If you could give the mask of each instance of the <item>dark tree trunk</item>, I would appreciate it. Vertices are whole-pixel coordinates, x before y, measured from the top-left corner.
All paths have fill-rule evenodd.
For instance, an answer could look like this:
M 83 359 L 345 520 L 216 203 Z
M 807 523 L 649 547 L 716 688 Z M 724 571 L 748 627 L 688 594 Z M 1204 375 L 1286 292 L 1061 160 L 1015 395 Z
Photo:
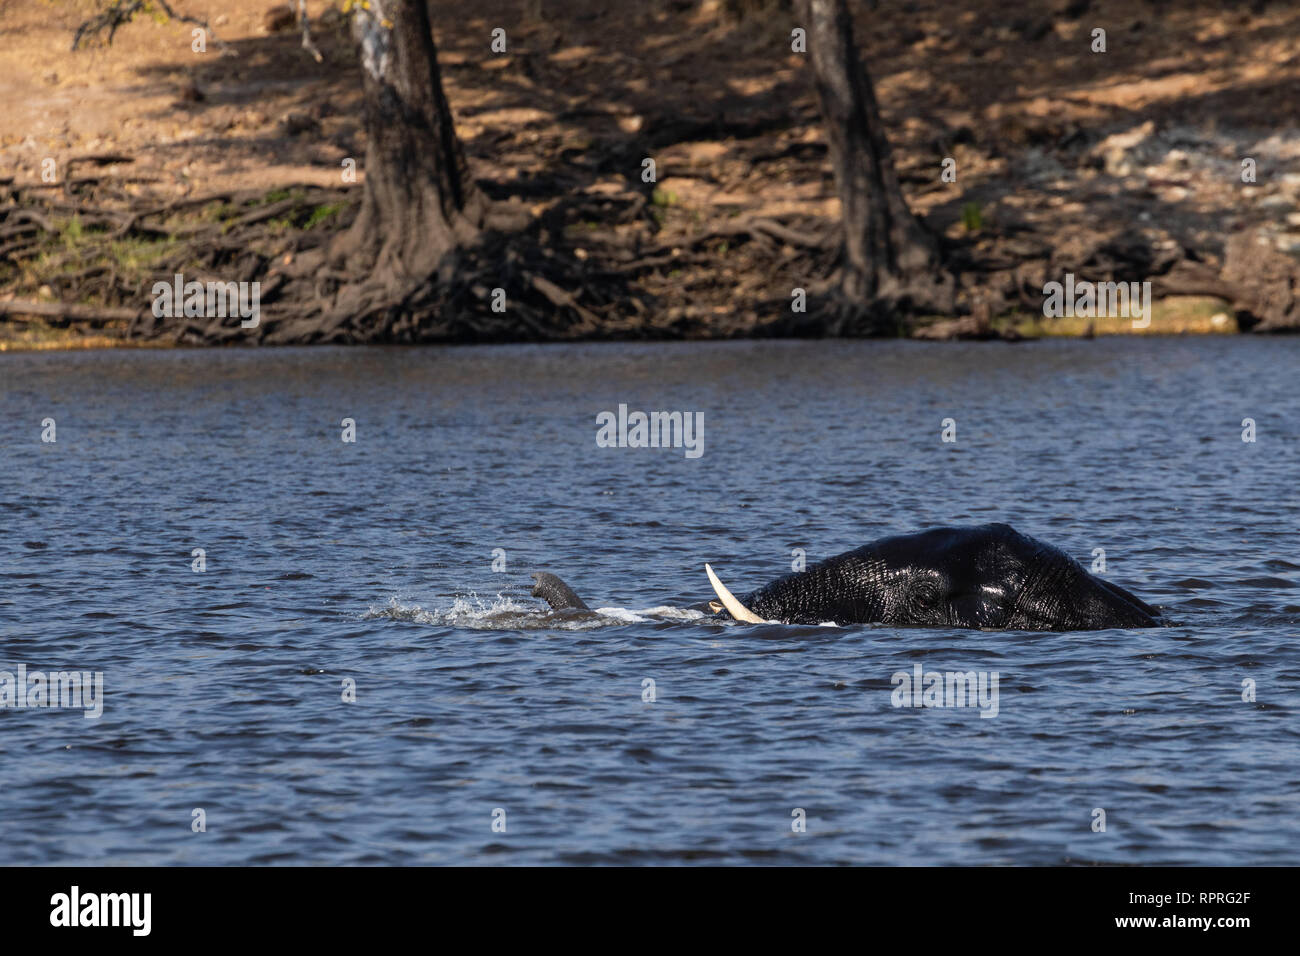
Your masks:
M 354 5 L 353 32 L 359 48 L 367 139 L 364 189 L 355 222 L 326 248 L 310 248 L 286 261 L 289 288 L 312 301 L 309 307 L 271 319 L 263 340 L 269 343 L 388 341 L 408 342 L 535 337 L 575 337 L 595 331 L 601 319 L 567 290 L 588 280 L 583 266 L 538 245 L 538 224 L 517 204 L 490 202 L 471 179 L 442 86 L 425 0 L 369 0 L 365 6 Z M 497 290 L 503 290 L 508 308 L 498 309 Z
M 487 202 L 471 180 L 443 90 L 425 0 L 369 0 L 367 7 L 356 6 L 352 30 L 358 44 L 362 70 L 367 145 L 363 201 L 357 219 L 331 250 L 331 258 L 348 273 L 365 276 L 364 283 L 344 288 L 336 307 L 352 311 L 402 299 L 431 282 L 446 281 L 455 270 L 456 249 L 475 240 L 483 223 Z
M 835 334 L 875 332 L 894 327 L 903 313 L 951 313 L 954 308 L 954 279 L 943 267 L 937 241 L 910 212 L 900 189 L 869 76 L 858 57 L 846 0 L 799 0 L 834 170 L 841 200 L 844 236 L 839 283 L 841 301 L 828 319 L 826 331 Z

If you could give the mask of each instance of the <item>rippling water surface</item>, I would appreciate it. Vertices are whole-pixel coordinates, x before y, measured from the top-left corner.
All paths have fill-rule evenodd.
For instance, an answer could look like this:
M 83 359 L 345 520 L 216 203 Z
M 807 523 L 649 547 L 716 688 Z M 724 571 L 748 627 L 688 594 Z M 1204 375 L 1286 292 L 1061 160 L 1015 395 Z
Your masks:
M 79 710 L 0 709 L 1 814 L 7 862 L 142 864 L 333 863 L 1300 863 L 1300 490 L 1300 339 L 1213 338 L 943 345 L 807 342 L 418 349 L 53 353 L 0 356 L 0 669 L 103 671 L 103 717 L 85 720 Z M 739 594 L 790 570 L 794 548 L 816 561 L 888 533 L 1003 520 L 1090 563 L 1104 548 L 1108 576 L 1165 609 L 1171 628 L 1064 634 L 720 624 L 677 609 L 709 597 L 705 561 Z M 595 416 L 618 408 L 704 412 L 704 451 L 597 448 Z M 894 708 L 891 675 L 926 669 L 999 672 L 997 717 L 972 709 Z M 561 574 L 600 615 L 559 617 L 528 595 L 530 570 Z M 956 420 L 957 443 L 939 440 L 944 418 Z M 356 443 L 341 441 L 343 418 L 356 420 Z M 1242 419 L 1254 419 L 1259 440 L 1242 442 Z M 56 420 L 56 442 L 41 442 L 44 418 Z

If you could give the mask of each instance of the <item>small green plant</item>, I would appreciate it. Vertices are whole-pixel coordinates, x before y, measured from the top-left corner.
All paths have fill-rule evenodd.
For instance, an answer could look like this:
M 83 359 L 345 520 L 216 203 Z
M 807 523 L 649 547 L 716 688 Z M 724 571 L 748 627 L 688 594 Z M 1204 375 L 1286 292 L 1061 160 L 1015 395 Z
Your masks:
M 202 220 L 214 222 L 233 217 L 237 211 L 236 207 L 228 202 L 218 200 L 207 204 L 199 210 L 199 215 Z
M 156 239 L 130 238 L 112 241 L 109 245 L 106 258 L 114 262 L 123 273 L 134 276 L 148 271 L 158 262 L 173 252 L 178 246 L 178 240 L 172 237 Z
M 344 207 L 344 203 L 336 203 L 334 204 L 323 204 L 315 206 L 303 227 L 305 229 L 310 229 L 339 213 Z
M 974 232 L 980 230 L 983 225 L 983 218 L 981 208 L 979 204 L 975 202 L 968 202 L 962 206 L 962 222 L 965 229 L 969 232 Z
M 76 245 L 82 238 L 84 234 L 84 228 L 78 215 L 74 215 L 71 220 L 68 221 L 62 232 L 63 243 L 70 249 Z
M 256 202 L 255 205 L 267 205 L 285 200 L 300 195 L 289 189 L 273 189 L 267 193 Z

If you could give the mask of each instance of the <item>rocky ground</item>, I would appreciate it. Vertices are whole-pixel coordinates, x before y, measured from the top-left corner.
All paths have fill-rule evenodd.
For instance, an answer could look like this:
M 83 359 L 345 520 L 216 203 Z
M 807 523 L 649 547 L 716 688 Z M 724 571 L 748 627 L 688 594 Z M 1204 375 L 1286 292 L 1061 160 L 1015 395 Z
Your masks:
M 1288 2 L 1235 4 L 1142 0 L 1075 0 L 1008 7 L 993 0 L 880 0 L 855 6 L 858 38 L 874 77 L 907 198 L 937 232 L 962 275 L 964 319 L 908 329 L 918 335 L 1123 332 L 1129 323 L 1051 323 L 1041 319 L 1042 284 L 1069 271 L 1095 280 L 1152 278 L 1169 297 L 1156 314 L 1153 331 L 1236 330 L 1242 288 L 1270 290 L 1254 308 L 1269 326 L 1295 320 L 1293 265 L 1300 248 L 1300 9 Z M 611 5 L 600 0 L 452 0 L 434 6 L 434 23 L 446 88 L 476 176 L 490 197 L 519 205 L 536 219 L 536 238 L 579 264 L 587 279 L 559 293 L 592 319 L 518 330 L 516 337 L 717 336 L 799 333 L 789 309 L 791 288 L 815 285 L 833 265 L 838 207 L 806 58 L 789 50 L 793 16 L 777 2 L 739 17 L 712 0 L 663 0 Z M 0 0 L 0 267 L 0 341 L 9 347 L 144 338 L 164 342 L 206 340 L 195 330 L 133 324 L 153 279 L 182 267 L 231 279 L 273 276 L 275 264 L 348 223 L 360 184 L 343 182 L 343 161 L 364 156 L 354 53 L 338 3 L 308 2 L 322 63 L 304 51 L 283 3 L 269 0 L 175 0 L 176 10 L 209 20 L 218 41 L 194 53 L 190 24 L 139 19 L 119 29 L 112 44 L 70 52 L 73 34 L 98 5 L 92 0 Z M 647 185 L 640 176 L 644 157 L 654 157 L 659 181 Z M 496 27 L 507 30 L 507 54 L 488 48 Z M 1089 49 L 1097 28 L 1106 30 L 1106 53 Z M 956 182 L 941 178 L 945 157 L 956 162 Z M 1254 160 L 1255 182 L 1242 182 L 1243 160 Z M 452 337 L 476 337 L 470 322 Z M 41 180 L 50 159 L 56 182 Z

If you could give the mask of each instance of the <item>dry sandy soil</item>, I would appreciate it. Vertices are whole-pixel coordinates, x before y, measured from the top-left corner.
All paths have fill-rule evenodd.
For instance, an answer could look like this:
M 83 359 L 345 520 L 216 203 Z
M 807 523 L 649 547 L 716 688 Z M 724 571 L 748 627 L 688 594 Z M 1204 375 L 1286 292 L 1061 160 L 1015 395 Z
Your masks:
M 1229 233 L 1250 228 L 1282 252 L 1300 253 L 1300 5 L 1112 0 L 1007 4 L 997 0 L 881 0 L 855 5 L 857 36 L 872 74 L 912 207 L 969 256 L 997 260 L 1008 243 L 1032 247 L 1037 265 L 1007 264 L 999 282 L 1031 289 L 1052 269 L 1085 269 L 1106 243 L 1183 251 L 1217 264 Z M 607 0 L 448 0 L 432 7 L 445 87 L 475 174 L 491 197 L 519 201 L 537 215 L 562 207 L 567 245 L 580 259 L 605 247 L 631 248 L 650 263 L 635 273 L 622 334 L 734 335 L 764 330 L 768 308 L 830 265 L 838 208 L 806 56 L 789 52 L 793 15 L 776 4 L 739 18 L 713 0 L 649 0 L 611 5 Z M 173 0 L 176 10 L 207 19 L 220 40 L 195 53 L 190 24 L 139 19 L 119 29 L 112 44 L 69 52 L 74 31 L 100 5 L 94 0 L 0 0 L 0 182 L 39 183 L 43 159 L 52 158 L 61 177 L 70 158 L 121 153 L 135 160 L 95 169 L 113 185 L 104 203 L 150 203 L 211 193 L 271 191 L 303 182 L 342 189 L 341 162 L 365 156 L 354 52 L 339 3 L 308 2 L 324 63 L 307 56 L 291 23 L 268 30 L 268 14 L 286 5 L 268 0 Z M 31 262 L 0 274 L 0 294 L 58 297 L 67 291 Z M 733 232 L 734 222 L 780 222 L 791 235 Z M 509 51 L 495 55 L 488 46 L 496 27 L 506 29 Z M 644 157 L 657 161 L 658 183 L 640 181 Z M 1240 181 L 1244 158 L 1256 160 L 1257 183 Z M 956 159 L 957 182 L 940 180 L 944 158 Z M 1106 30 L 1107 52 L 1089 50 L 1095 28 Z

